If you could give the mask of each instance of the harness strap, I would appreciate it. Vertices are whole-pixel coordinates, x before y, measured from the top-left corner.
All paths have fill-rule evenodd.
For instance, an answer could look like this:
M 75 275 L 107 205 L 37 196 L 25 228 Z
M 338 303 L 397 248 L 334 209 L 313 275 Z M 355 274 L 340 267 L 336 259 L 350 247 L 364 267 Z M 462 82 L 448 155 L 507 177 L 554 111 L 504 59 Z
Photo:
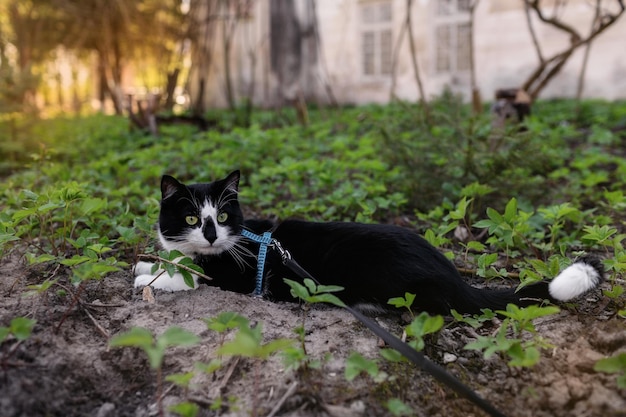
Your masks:
M 440 382 L 446 385 L 458 394 L 468 399 L 492 417 L 507 417 L 473 390 L 440 366 L 429 360 L 423 353 L 416 350 L 380 326 L 375 322 L 358 311 L 346 305 L 344 308 L 376 335 L 382 339 L 390 346 L 423 370 L 427 372 Z M 271 232 L 266 232 L 262 235 L 258 235 L 244 229 L 241 235 L 260 244 L 257 266 L 256 285 L 253 295 L 258 297 L 262 296 L 263 278 L 266 255 L 268 246 L 276 249 L 281 257 L 283 264 L 303 279 L 307 278 L 320 285 L 319 281 L 297 263 L 291 256 L 288 250 L 284 249 L 279 241 L 271 237 Z
M 264 232 L 263 235 L 258 235 L 247 230 L 242 230 L 242 235 L 251 240 L 260 244 L 257 259 L 257 266 L 256 283 L 253 295 L 257 297 L 261 297 L 263 288 L 264 269 L 268 245 L 273 241 L 271 232 Z
M 344 308 L 376 335 L 382 339 L 391 347 L 396 350 L 420 368 L 430 374 L 438 381 L 448 386 L 458 394 L 468 399 L 492 417 L 507 417 L 487 401 L 481 397 L 473 390 L 451 374 L 442 367 L 431 361 L 421 352 L 416 350 L 383 328 L 375 322 L 358 311 L 346 305 Z M 302 278 L 308 278 L 320 285 L 319 281 L 316 279 L 295 261 L 287 250 L 283 249 L 279 242 L 274 239 L 272 246 L 278 250 L 282 258 L 282 263 Z

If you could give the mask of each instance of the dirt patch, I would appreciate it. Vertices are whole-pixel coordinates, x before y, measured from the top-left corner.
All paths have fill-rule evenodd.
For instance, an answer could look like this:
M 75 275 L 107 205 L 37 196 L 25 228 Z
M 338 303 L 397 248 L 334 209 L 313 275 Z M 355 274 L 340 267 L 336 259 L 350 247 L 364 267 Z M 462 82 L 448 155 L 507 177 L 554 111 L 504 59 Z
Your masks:
M 156 303 L 148 303 L 132 287 L 131 272 L 114 274 L 102 281 L 88 284 L 80 298 L 80 304 L 72 307 L 72 295 L 57 285 L 44 296 L 26 296 L 26 285 L 41 282 L 40 273 L 25 270 L 16 260 L 4 260 L 0 270 L 0 325 L 7 325 L 13 317 L 26 316 L 37 320 L 32 336 L 24 342 L 9 340 L 0 347 L 0 408 L 2 416 L 157 416 L 155 403 L 156 377 L 142 351 L 134 348 L 108 348 L 108 337 L 135 326 L 145 327 L 158 335 L 174 324 L 201 336 L 202 344 L 189 348 L 176 348 L 166 353 L 164 374 L 192 371 L 196 362 L 210 362 L 220 344 L 220 336 L 208 329 L 202 318 L 214 317 L 224 311 L 234 311 L 263 326 L 264 339 L 295 338 L 294 329 L 301 324 L 302 308 L 294 303 L 277 304 L 208 287 L 190 292 L 171 293 L 155 292 Z M 318 307 L 308 312 L 306 324 L 306 347 L 310 356 L 323 364 L 320 368 L 297 372 L 287 369 L 280 355 L 265 361 L 249 359 L 227 359 L 216 373 L 196 375 L 188 392 L 165 382 L 164 404 L 173 404 L 188 398 L 201 406 L 200 416 L 265 416 L 273 412 L 279 416 L 390 416 L 383 404 L 390 398 L 398 398 L 411 406 L 417 416 L 477 416 L 485 414 L 409 364 L 381 362 L 381 368 L 394 377 L 379 383 L 364 374 L 349 383 L 344 377 L 345 360 L 354 350 L 369 358 L 378 358 L 379 340 L 347 313 L 332 307 Z M 508 416 L 626 416 L 626 392 L 617 388 L 615 376 L 595 372 L 592 367 L 598 359 L 626 350 L 626 331 L 623 320 L 611 316 L 599 292 L 583 301 L 582 308 L 568 310 L 536 322 L 540 334 L 552 343 L 553 348 L 543 350 L 540 364 L 530 369 L 511 369 L 498 354 L 485 361 L 480 353 L 462 349 L 476 334 L 471 328 L 454 324 L 448 326 L 426 347 L 431 359 L 443 365 Z M 378 318 L 380 323 L 397 334 L 401 331 L 401 318 L 393 316 Z M 61 284 L 71 291 L 70 283 L 59 273 Z

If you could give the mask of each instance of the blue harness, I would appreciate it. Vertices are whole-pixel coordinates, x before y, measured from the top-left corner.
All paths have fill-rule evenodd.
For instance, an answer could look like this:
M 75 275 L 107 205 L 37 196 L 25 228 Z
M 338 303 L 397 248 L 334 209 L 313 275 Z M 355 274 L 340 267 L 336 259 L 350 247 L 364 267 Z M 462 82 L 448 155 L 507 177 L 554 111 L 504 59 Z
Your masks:
M 273 241 L 271 232 L 264 232 L 263 235 L 258 235 L 247 230 L 242 230 L 241 234 L 245 237 L 260 244 L 257 260 L 257 266 L 256 283 L 253 295 L 260 298 L 262 295 L 263 285 L 264 269 L 268 247 Z

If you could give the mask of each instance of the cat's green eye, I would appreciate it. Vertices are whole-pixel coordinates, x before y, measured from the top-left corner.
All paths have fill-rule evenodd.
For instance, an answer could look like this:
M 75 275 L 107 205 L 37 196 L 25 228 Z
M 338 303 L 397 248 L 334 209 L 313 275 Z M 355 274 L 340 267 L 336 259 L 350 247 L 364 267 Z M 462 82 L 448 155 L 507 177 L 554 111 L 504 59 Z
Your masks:
M 228 218 L 228 214 L 225 212 L 220 212 L 217 217 L 217 221 L 220 223 L 224 223 Z
M 186 215 L 185 220 L 187 224 L 192 226 L 197 224 L 199 220 L 197 216 L 187 216 Z

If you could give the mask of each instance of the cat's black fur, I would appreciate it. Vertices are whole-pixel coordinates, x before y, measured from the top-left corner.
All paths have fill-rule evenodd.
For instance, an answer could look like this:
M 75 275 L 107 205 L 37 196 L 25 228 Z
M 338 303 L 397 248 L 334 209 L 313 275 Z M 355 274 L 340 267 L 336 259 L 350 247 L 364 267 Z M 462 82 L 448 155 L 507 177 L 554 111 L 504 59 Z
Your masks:
M 223 180 L 207 184 L 183 185 L 172 177 L 164 176 L 162 180 L 162 201 L 159 221 L 160 237 L 166 248 L 177 248 L 187 255 L 194 256 L 196 262 L 212 280 L 202 282 L 227 290 L 248 294 L 254 291 L 259 245 L 240 235 L 243 228 L 258 234 L 268 231 L 288 250 L 296 261 L 323 284 L 338 285 L 346 288 L 337 295 L 349 305 L 372 305 L 387 308 L 389 298 L 403 296 L 406 292 L 416 294 L 413 309 L 437 313 L 448 313 L 452 309 L 464 313 L 475 313 L 484 308 L 504 309 L 508 303 L 525 305 L 551 298 L 547 282 L 540 282 L 520 289 L 485 290 L 472 287 L 464 281 L 453 264 L 435 248 L 413 231 L 396 226 L 339 222 L 319 223 L 296 220 L 287 220 L 276 223 L 266 220 L 244 220 L 237 198 L 239 172 L 235 171 Z M 266 260 L 263 296 L 271 300 L 289 301 L 294 300 L 283 278 L 302 282 L 300 277 L 284 266 L 278 253 L 270 249 Z M 202 201 L 212 201 L 228 218 L 222 225 L 209 221 L 202 227 L 203 235 L 207 240 L 207 248 L 200 250 L 177 247 L 189 229 L 200 225 L 190 226 L 184 220 L 187 215 L 200 216 Z M 222 227 L 229 236 L 223 250 L 211 247 L 211 239 L 217 240 L 215 227 Z M 588 260 L 598 272 L 602 274 L 601 264 L 595 260 Z

